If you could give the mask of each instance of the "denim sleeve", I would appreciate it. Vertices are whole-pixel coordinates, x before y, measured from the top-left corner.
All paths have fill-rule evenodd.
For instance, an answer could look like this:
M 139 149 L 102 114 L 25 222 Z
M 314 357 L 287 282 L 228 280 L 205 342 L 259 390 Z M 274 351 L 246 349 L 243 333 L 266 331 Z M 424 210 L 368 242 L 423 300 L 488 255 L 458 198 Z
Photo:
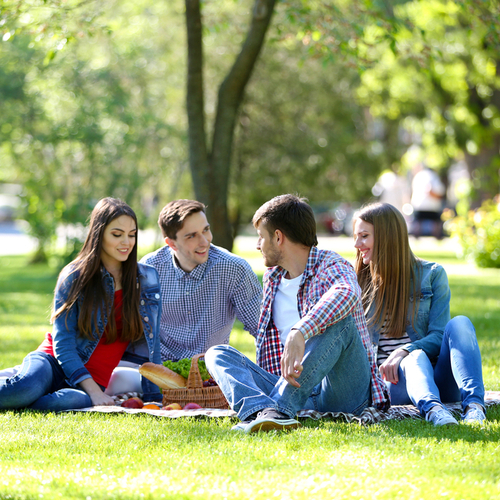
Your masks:
M 162 301 L 160 296 L 159 302 L 160 306 L 158 307 L 157 316 L 154 321 L 153 336 L 153 354 L 149 356 L 149 361 L 157 364 L 161 364 L 160 339 L 159 332 L 162 309 L 161 305 Z M 162 402 L 162 392 L 158 386 L 145 377 L 141 375 L 141 383 L 144 401 L 151 401 Z M 146 269 L 148 285 L 152 285 L 158 292 L 161 295 L 158 273 L 157 273 L 156 269 L 152 268 Z
M 78 327 L 79 306 L 78 301 L 68 311 L 61 314 L 54 320 L 52 336 L 53 340 L 54 355 L 60 364 L 65 374 L 70 385 L 74 386 L 84 380 L 92 377 L 85 367 L 77 351 L 77 338 L 79 334 Z M 74 278 L 74 274 L 61 275 L 56 286 L 54 301 L 54 306 L 55 310 L 61 307 L 67 299 Z
M 418 349 L 422 349 L 430 359 L 436 358 L 439 354 L 445 327 L 450 320 L 450 301 L 451 295 L 447 276 L 445 271 L 440 265 L 436 265 L 431 275 L 431 280 L 432 296 L 427 328 L 423 333 L 422 338 L 406 345 L 402 348 L 410 352 Z
M 157 364 L 161 364 L 162 360 L 161 359 L 160 336 L 160 321 L 162 313 L 162 308 L 161 306 L 162 302 L 161 295 L 161 291 L 159 291 L 160 295 L 160 301 L 159 299 L 160 307 L 158 307 L 158 312 L 155 324 L 154 339 L 154 347 L 152 363 L 153 362 Z

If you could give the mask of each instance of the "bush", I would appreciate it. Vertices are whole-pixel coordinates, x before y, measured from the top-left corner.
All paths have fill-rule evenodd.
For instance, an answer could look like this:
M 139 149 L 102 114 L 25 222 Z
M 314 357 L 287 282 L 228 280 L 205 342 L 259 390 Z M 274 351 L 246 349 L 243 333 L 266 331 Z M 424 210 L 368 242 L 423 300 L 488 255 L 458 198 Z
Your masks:
M 500 203 L 496 203 L 492 200 L 487 200 L 478 210 L 459 210 L 459 215 L 448 221 L 447 227 L 453 237 L 457 237 L 460 242 L 464 256 L 473 259 L 478 267 L 489 268 L 500 268 Z

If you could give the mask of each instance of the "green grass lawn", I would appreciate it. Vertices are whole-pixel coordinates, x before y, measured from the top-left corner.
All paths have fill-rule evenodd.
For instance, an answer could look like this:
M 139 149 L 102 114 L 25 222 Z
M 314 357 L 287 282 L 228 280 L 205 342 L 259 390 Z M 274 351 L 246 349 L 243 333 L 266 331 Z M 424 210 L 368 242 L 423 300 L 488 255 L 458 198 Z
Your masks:
M 291 433 L 247 435 L 235 434 L 229 430 L 235 422 L 229 419 L 170 419 L 139 415 L 114 415 L 73 413 L 45 414 L 26 411 L 0 413 L 0 499 L 192 499 L 303 499 L 318 498 L 435 499 L 488 499 L 500 497 L 500 408 L 488 410 L 488 422 L 483 429 L 461 425 L 450 429 L 435 428 L 424 421 L 389 422 L 368 427 L 329 421 L 307 421 L 301 429 Z M 0 368 L 18 363 L 29 350 L 36 348 L 49 326 L 48 317 L 57 273 L 43 265 L 28 266 L 26 257 L 0 257 Z M 478 270 L 437 247 L 432 253 L 417 252 L 423 257 L 443 263 L 449 275 L 452 292 L 452 315 L 467 314 L 476 326 L 483 358 L 486 389 L 500 390 L 500 270 Z M 231 343 L 254 358 L 253 339 L 238 326 L 233 333 Z M 253 251 L 239 250 L 261 272 L 258 256 Z M 351 260 L 354 254 L 341 252 Z

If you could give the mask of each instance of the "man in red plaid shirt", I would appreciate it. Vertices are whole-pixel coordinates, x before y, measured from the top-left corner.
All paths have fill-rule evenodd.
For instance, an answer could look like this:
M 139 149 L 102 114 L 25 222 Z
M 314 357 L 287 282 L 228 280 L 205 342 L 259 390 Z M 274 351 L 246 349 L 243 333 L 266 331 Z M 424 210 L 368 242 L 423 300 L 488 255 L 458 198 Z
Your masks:
M 268 269 L 264 277 L 264 295 L 257 338 L 257 365 L 230 346 L 217 346 L 210 349 L 205 356 L 207 367 L 241 420 L 233 429 L 248 432 L 295 428 L 301 425 L 295 418 L 298 410 L 309 409 L 325 412 L 344 412 L 358 414 L 371 405 L 383 410 L 391 404 L 375 363 L 362 306 L 360 292 L 355 271 L 349 263 L 335 252 L 317 249 L 316 226 L 313 211 L 304 200 L 292 195 L 281 195 L 267 202 L 254 214 L 253 223 L 259 235 L 257 247 L 261 252 Z

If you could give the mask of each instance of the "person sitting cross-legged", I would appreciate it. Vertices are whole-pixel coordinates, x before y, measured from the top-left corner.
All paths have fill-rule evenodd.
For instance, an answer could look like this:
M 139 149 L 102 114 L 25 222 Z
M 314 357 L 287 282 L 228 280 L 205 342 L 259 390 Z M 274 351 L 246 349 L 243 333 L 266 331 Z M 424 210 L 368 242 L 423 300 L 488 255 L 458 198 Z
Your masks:
M 259 235 L 257 247 L 261 252 L 268 269 L 264 277 L 264 293 L 257 339 L 257 365 L 229 345 L 221 345 L 210 348 L 205 357 L 207 367 L 241 421 L 233 429 L 246 432 L 291 429 L 300 426 L 295 416 L 300 409 L 312 409 L 323 412 L 339 411 L 359 414 L 370 404 L 384 410 L 390 405 L 389 398 L 376 366 L 364 317 L 356 275 L 351 265 L 334 251 L 318 250 L 314 215 L 311 208 L 304 200 L 292 195 L 283 195 L 272 199 L 257 210 L 252 221 Z

